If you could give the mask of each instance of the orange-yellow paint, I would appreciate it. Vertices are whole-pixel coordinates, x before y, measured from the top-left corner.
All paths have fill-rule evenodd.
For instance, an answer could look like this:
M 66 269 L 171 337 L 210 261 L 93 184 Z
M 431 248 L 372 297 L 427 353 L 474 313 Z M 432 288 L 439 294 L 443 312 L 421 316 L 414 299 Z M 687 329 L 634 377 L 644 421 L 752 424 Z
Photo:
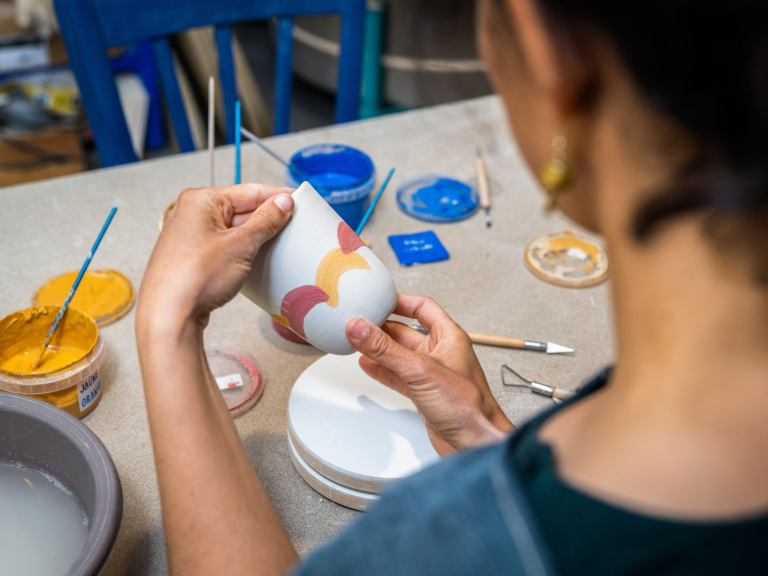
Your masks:
M 64 368 L 80 360 L 90 353 L 98 339 L 98 329 L 95 323 L 90 317 L 76 309 L 70 308 L 65 314 L 39 366 L 33 370 L 33 364 L 37 359 L 48 331 L 53 323 L 60 308 L 51 306 L 30 308 L 13 313 L 0 321 L 0 370 L 16 374 L 43 374 Z
M 83 276 L 78 289 L 69 305 L 84 312 L 102 326 L 110 323 L 127 313 L 134 301 L 134 292 L 130 281 L 122 274 L 114 270 L 105 269 L 100 271 L 88 272 Z M 61 306 L 65 300 L 78 273 L 73 271 L 54 278 L 50 280 L 38 290 L 34 300 L 35 306 Z
M 563 250 L 568 250 L 574 248 L 582 251 L 596 261 L 602 251 L 600 247 L 592 243 L 580 239 L 574 236 L 569 232 L 565 232 L 560 236 L 550 238 L 547 243 L 547 248 L 555 252 Z
M 93 410 L 101 399 L 101 395 L 97 396 L 96 401 L 92 403 L 85 410 L 81 411 L 79 405 L 79 401 L 77 391 L 77 386 L 71 386 L 69 387 L 52 393 L 36 394 L 24 394 L 26 396 L 37 399 L 57 407 L 67 412 L 77 418 L 81 418 L 85 416 Z
M 337 307 L 339 303 L 338 283 L 341 276 L 344 272 L 353 269 L 359 269 L 370 270 L 370 266 L 366 259 L 356 252 L 351 252 L 347 254 L 343 253 L 341 248 L 335 248 L 326 254 L 320 263 L 317 270 L 315 281 L 315 285 L 322 289 L 329 296 L 327 305 L 333 308 Z
M 271 314 L 269 315 L 282 325 L 286 327 L 290 327 L 290 321 L 286 318 L 283 316 L 279 314 Z

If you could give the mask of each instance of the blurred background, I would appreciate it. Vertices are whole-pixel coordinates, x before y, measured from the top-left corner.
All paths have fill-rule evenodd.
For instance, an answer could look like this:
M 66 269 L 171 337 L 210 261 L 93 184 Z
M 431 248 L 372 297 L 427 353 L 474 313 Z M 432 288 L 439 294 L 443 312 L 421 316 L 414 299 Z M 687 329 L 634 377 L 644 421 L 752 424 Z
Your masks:
M 74 51 L 72 41 L 63 41 L 52 0 L 0 0 L 0 187 L 83 171 L 117 163 L 101 159 L 88 119 L 79 88 L 67 47 Z M 368 118 L 490 94 L 483 64 L 476 53 L 474 25 L 474 3 L 470 0 L 359 0 L 366 7 L 358 118 Z M 336 15 L 297 15 L 291 19 L 292 54 L 289 132 L 333 124 L 340 48 L 340 17 Z M 180 148 L 171 119 L 168 101 L 158 78 L 156 55 L 148 40 L 125 46 L 110 46 L 107 51 L 115 85 L 137 160 L 178 153 Z M 276 18 L 232 23 L 232 49 L 238 96 L 242 103 L 244 126 L 263 138 L 275 133 L 276 69 L 279 36 Z M 213 27 L 208 26 L 171 34 L 170 41 L 174 69 L 195 149 L 206 147 L 207 78 L 215 76 L 219 85 L 217 46 Z M 221 98 L 217 98 L 217 144 L 227 144 L 226 117 Z M 56 0 L 58 9 L 68 0 Z

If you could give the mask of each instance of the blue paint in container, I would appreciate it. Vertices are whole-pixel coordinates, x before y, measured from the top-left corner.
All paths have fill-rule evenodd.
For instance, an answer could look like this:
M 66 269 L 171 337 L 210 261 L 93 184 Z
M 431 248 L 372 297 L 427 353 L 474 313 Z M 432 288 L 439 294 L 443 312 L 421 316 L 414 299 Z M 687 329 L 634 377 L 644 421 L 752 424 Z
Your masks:
M 470 217 L 479 207 L 479 198 L 477 190 L 468 184 L 451 178 L 433 174 L 428 174 L 417 177 L 402 184 L 397 193 L 398 204 L 403 211 L 410 216 L 422 220 L 435 223 L 444 223 L 455 222 Z
M 362 151 L 346 145 L 325 143 L 308 146 L 297 151 L 290 159 L 290 169 L 286 170 L 286 184 L 296 188 L 306 179 L 313 185 L 329 204 L 353 230 L 357 228 L 362 218 L 375 182 L 375 167 L 370 157 Z

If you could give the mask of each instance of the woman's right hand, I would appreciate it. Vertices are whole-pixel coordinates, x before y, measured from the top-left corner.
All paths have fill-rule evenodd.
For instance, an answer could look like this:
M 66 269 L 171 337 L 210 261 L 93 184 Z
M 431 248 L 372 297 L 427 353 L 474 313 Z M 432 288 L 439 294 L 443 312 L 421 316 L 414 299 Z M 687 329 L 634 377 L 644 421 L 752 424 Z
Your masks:
M 385 385 L 412 399 L 425 423 L 431 443 L 439 454 L 443 456 L 455 451 L 501 440 L 513 427 L 492 395 L 467 333 L 458 326 L 433 299 L 426 297 L 399 294 L 396 314 L 417 320 L 429 332 L 427 336 L 400 322 L 387 321 L 381 328 L 360 318 L 353 319 L 347 324 L 346 333 L 349 340 L 363 355 L 359 365 L 368 375 Z

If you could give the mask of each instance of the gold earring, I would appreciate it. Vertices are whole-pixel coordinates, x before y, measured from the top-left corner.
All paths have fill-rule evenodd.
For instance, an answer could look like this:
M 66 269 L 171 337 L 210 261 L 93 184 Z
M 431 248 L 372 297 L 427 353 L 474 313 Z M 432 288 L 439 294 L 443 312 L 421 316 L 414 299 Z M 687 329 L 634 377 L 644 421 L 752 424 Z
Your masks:
M 553 138 L 552 142 L 553 154 L 551 159 L 542 169 L 540 175 L 540 181 L 545 190 L 546 194 L 545 210 L 550 213 L 554 208 L 559 194 L 572 183 L 574 175 L 573 170 L 567 159 L 568 138 L 563 131 L 559 131 Z

